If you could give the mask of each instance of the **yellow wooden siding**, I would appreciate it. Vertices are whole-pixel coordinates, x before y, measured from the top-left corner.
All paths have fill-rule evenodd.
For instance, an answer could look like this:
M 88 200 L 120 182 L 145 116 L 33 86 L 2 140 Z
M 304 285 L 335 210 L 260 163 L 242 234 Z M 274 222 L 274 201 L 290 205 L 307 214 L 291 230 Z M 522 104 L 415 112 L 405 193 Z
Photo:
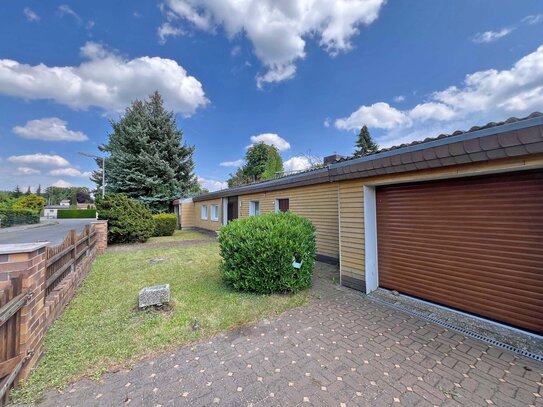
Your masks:
M 222 224 L 222 211 L 221 198 L 211 200 L 198 202 L 194 203 L 194 220 L 195 227 L 210 230 L 217 231 Z M 218 205 L 218 220 L 211 220 L 211 205 Z M 201 209 L 203 205 L 207 205 L 208 209 L 207 210 L 207 220 L 201 219 Z
M 194 202 L 186 202 L 181 204 L 181 227 L 182 229 L 191 228 L 195 227 L 195 213 L 194 206 L 195 206 Z
M 263 193 L 244 195 L 238 197 L 241 204 L 239 211 L 240 217 L 245 217 L 249 216 L 249 201 L 260 201 L 260 213 L 275 212 L 275 203 L 276 199 L 289 198 L 289 209 L 293 212 L 298 214 L 311 220 L 316 228 L 316 236 L 317 250 L 318 254 L 335 258 L 339 258 L 338 199 L 338 184 L 325 183 L 320 184 Z
M 363 185 L 379 185 L 406 182 L 412 182 L 451 177 L 473 175 L 481 175 L 494 172 L 535 168 L 541 168 L 543 164 L 543 154 L 527 158 L 514 158 L 499 160 L 492 162 L 474 164 L 397 174 L 343 181 L 339 181 L 339 192 L 341 251 L 340 257 L 341 261 L 341 274 L 365 281 L 365 253 Z

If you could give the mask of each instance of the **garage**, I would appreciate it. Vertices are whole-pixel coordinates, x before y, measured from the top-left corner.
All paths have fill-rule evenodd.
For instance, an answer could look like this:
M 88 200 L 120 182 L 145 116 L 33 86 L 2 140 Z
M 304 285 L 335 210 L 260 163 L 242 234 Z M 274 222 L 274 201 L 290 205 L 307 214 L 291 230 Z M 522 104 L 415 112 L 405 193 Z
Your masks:
M 378 272 L 379 286 L 537 333 L 543 333 L 543 170 L 382 186 L 376 188 Z

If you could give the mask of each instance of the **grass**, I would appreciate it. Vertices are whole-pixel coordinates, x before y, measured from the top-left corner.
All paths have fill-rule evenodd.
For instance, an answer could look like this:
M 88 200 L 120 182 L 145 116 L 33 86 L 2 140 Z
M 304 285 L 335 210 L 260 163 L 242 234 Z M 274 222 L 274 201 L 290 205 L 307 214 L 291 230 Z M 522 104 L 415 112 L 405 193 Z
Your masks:
M 218 268 L 219 258 L 217 242 L 197 245 L 164 249 L 150 249 L 121 253 L 107 253 L 98 257 L 90 273 L 63 314 L 52 326 L 46 336 L 44 345 L 45 353 L 37 368 L 26 382 L 11 394 L 15 402 L 33 402 L 39 399 L 44 390 L 51 387 L 62 388 L 71 382 L 82 377 L 98 378 L 112 366 L 129 366 L 142 357 L 157 354 L 259 319 L 281 313 L 288 309 L 303 305 L 308 299 L 308 291 L 293 295 L 259 295 L 239 293 L 231 290 L 223 284 Z M 169 283 L 172 296 L 172 308 L 165 313 L 154 310 L 137 311 L 137 294 L 141 287 Z M 152 264 L 147 260 L 158 257 L 168 259 L 163 262 Z M 194 320 L 199 321 L 200 329 L 194 332 L 191 327 Z
M 151 243 L 172 242 L 179 241 L 198 240 L 211 239 L 212 236 L 208 233 L 204 233 L 196 231 L 190 230 L 176 230 L 172 236 L 151 237 L 146 243 Z

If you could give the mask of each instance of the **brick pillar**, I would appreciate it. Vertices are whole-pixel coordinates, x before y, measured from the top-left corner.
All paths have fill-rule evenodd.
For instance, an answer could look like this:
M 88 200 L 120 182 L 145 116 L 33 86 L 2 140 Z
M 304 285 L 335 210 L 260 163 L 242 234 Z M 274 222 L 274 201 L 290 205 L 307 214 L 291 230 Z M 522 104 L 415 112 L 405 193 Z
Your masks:
M 100 220 L 91 223 L 95 226 L 96 237 L 96 241 L 97 253 L 100 254 L 104 253 L 107 247 L 108 237 L 108 225 L 107 220 Z
M 21 310 L 20 327 L 20 352 L 23 356 L 32 352 L 31 360 L 27 361 L 18 378 L 23 379 L 27 377 L 31 369 L 41 354 L 45 323 L 44 306 L 46 271 L 46 243 L 30 243 L 28 244 L 16 244 L 0 245 L 0 279 L 1 285 L 8 285 L 11 278 L 21 278 L 23 292 L 29 293 L 29 298 Z

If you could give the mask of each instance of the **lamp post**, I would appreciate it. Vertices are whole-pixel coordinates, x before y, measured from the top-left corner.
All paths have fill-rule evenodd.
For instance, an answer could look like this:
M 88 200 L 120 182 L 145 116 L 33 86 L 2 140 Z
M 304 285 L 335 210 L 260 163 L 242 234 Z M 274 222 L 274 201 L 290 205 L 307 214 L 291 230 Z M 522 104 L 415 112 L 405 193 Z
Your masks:
M 91 158 L 102 159 L 102 198 L 104 198 L 105 194 L 105 157 L 102 156 L 102 157 L 86 153 L 82 152 L 79 152 L 80 155 Z

